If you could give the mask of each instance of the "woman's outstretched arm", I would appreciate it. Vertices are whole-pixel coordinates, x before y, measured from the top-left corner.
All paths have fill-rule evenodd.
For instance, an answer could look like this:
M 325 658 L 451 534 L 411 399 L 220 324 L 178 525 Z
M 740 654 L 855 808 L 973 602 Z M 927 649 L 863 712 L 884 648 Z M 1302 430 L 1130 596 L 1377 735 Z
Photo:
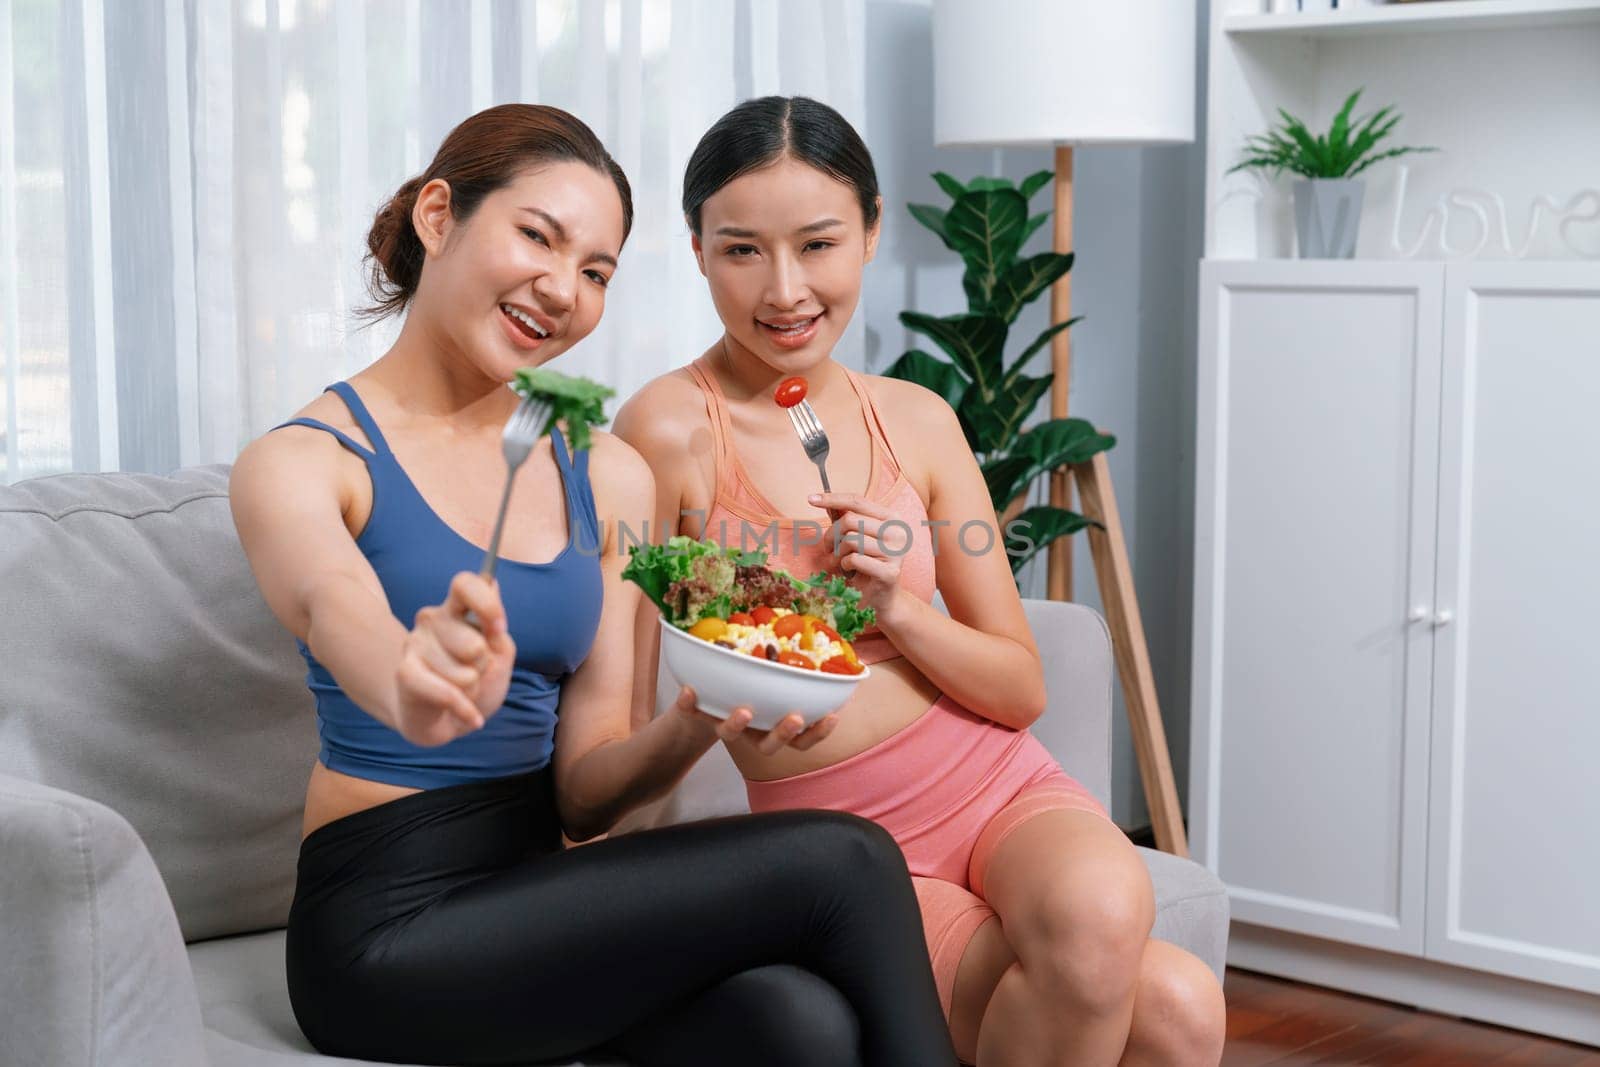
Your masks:
M 414 633 L 393 615 L 379 580 L 344 524 L 345 494 L 339 471 L 346 453 L 323 431 L 290 427 L 269 434 L 249 445 L 237 460 L 230 475 L 230 504 L 244 550 L 268 605 L 280 622 L 305 644 L 359 707 L 415 744 L 438 745 L 479 727 L 504 697 L 504 681 L 488 675 L 504 674 L 512 653 L 498 596 L 484 583 L 455 582 L 445 607 L 429 609 L 440 628 L 449 628 L 448 614 L 477 609 L 487 628 L 497 627 L 487 642 L 473 633 L 468 638 L 485 647 L 488 672 L 462 667 L 462 676 L 446 679 L 442 673 L 459 666 L 438 646 L 433 625 L 421 617 Z

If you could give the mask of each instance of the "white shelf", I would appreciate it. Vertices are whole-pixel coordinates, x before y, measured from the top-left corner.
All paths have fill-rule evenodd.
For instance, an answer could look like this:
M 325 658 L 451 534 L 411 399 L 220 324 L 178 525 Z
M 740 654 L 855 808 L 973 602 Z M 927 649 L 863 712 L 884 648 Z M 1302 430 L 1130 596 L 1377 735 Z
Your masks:
M 1323 131 L 1343 99 L 1361 87 L 1363 111 L 1391 105 L 1405 118 L 1394 143 L 1439 146 L 1438 154 L 1405 158 L 1370 170 L 1358 257 L 1387 259 L 1411 248 L 1448 260 L 1481 238 L 1476 207 L 1450 199 L 1455 192 L 1484 190 L 1500 200 L 1487 206 L 1491 256 L 1507 234 L 1514 249 L 1529 245 L 1531 260 L 1572 256 L 1548 210 L 1538 215 L 1538 232 L 1530 231 L 1539 196 L 1561 203 L 1595 185 L 1600 165 L 1600 0 L 1453 0 L 1365 5 L 1336 11 L 1256 14 L 1264 0 L 1212 0 L 1207 115 L 1206 254 L 1221 258 L 1271 258 L 1290 254 L 1294 246 L 1294 217 L 1286 183 L 1229 173 L 1248 140 L 1278 123 L 1280 107 Z M 1583 251 L 1595 251 L 1595 224 L 1574 218 Z
M 1600 22 L 1600 0 L 1433 0 L 1429 2 L 1397 3 L 1321 12 L 1302 12 L 1225 16 L 1221 27 L 1229 35 L 1279 35 L 1329 37 L 1406 33 L 1547 27 Z

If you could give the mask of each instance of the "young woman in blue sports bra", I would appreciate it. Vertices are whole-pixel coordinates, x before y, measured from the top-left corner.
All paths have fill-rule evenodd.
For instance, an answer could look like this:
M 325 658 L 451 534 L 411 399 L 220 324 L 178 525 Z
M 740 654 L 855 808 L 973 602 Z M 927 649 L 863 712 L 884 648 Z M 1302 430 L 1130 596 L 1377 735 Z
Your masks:
M 954 1065 L 904 861 L 889 835 L 852 815 L 797 812 L 710 821 L 565 847 L 601 835 L 626 811 L 669 790 L 714 742 L 738 735 L 750 718 L 743 709 L 723 724 L 699 711 L 686 688 L 671 713 L 630 729 L 637 588 L 620 580 L 619 523 L 642 531 L 656 499 L 650 468 L 629 446 L 603 431 L 576 453 L 556 427 L 519 471 L 495 584 L 477 578 L 505 475 L 498 437 L 517 400 L 505 386 L 519 367 L 551 361 L 594 329 L 632 217 L 624 174 L 585 125 L 556 108 L 507 104 L 468 118 L 447 137 L 427 171 L 405 184 L 377 215 L 369 237 L 377 313 L 408 312 L 398 340 L 384 356 L 245 449 L 232 472 L 232 506 L 245 550 L 271 609 L 300 642 L 317 708 L 322 747 L 311 773 L 287 948 L 291 1002 L 303 1032 L 321 1052 L 369 1060 L 460 1065 L 526 1063 L 601 1053 L 639 1064 Z M 831 726 L 802 732 L 795 716 L 758 741 L 765 750 L 814 745 Z

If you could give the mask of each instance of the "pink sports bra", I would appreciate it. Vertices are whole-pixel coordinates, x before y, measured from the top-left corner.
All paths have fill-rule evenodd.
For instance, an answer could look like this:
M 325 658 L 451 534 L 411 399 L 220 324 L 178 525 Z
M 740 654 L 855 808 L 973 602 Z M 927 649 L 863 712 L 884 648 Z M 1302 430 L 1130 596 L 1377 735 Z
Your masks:
M 702 356 L 687 367 L 705 395 L 715 443 L 716 492 L 702 535 L 726 546 L 766 549 L 770 565 L 805 579 L 819 570 L 853 577 L 836 566 L 829 539 L 821 535 L 829 523 L 827 513 L 818 507 L 814 516 L 787 518 L 780 515 L 752 481 L 734 449 L 726 398 Z M 867 388 L 854 371 L 843 368 L 861 403 L 872 445 L 873 461 L 865 497 L 884 505 L 892 517 L 909 527 L 910 542 L 901 556 L 901 584 L 914 595 L 930 604 L 935 590 L 935 562 L 926 506 L 904 475 L 883 430 L 882 420 Z M 864 631 L 853 644 L 861 661 L 870 664 L 902 655 L 876 627 Z M 905 531 L 895 527 L 884 538 L 891 552 L 907 544 Z

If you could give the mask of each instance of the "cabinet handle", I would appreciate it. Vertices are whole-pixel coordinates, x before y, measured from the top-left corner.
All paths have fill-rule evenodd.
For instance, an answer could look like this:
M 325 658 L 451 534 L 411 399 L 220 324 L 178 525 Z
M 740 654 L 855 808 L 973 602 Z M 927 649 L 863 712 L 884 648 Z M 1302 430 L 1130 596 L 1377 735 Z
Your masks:
M 1435 614 L 1433 621 L 1434 627 L 1442 627 L 1450 624 L 1453 620 L 1453 613 L 1448 610 L 1442 610 Z
M 1421 622 L 1427 619 L 1429 615 L 1429 608 L 1425 605 L 1415 605 L 1411 609 L 1408 615 L 1408 622 L 1413 623 Z

